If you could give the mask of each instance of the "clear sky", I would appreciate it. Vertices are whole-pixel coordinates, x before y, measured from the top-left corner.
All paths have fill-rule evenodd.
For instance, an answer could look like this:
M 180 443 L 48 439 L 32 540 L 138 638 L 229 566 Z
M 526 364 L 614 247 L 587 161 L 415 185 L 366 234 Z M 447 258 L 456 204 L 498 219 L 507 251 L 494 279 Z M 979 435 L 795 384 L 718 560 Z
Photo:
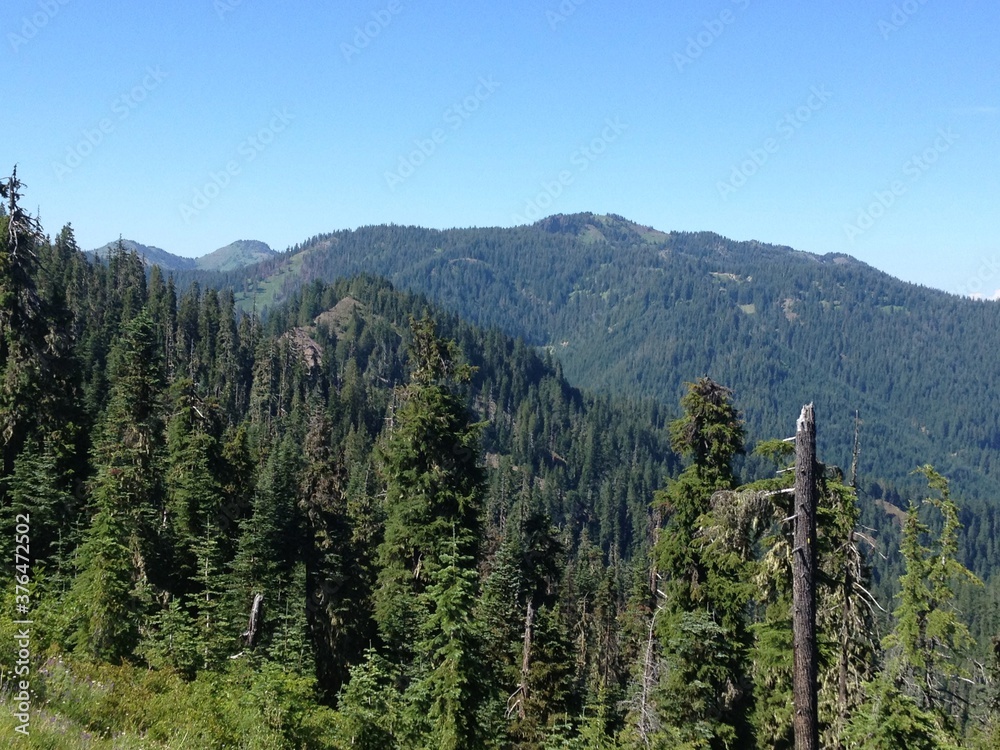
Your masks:
M 272 0 L 177 0 L 161 3 L 6 0 L 1 11 L 0 94 L 7 103 L 0 139 L 0 172 L 15 164 L 48 233 L 71 221 L 81 246 L 89 249 L 121 236 L 183 255 L 201 255 L 237 239 L 260 239 L 280 250 L 322 232 L 384 222 L 434 227 L 511 226 L 554 213 L 616 213 L 663 230 L 711 230 L 735 239 L 756 239 L 817 253 L 845 252 L 906 280 L 957 292 L 1000 289 L 1000 6 L 993 0 L 815 0 L 806 3 L 723 0 L 697 2 L 561 0 L 361 0 L 350 3 L 279 3 Z

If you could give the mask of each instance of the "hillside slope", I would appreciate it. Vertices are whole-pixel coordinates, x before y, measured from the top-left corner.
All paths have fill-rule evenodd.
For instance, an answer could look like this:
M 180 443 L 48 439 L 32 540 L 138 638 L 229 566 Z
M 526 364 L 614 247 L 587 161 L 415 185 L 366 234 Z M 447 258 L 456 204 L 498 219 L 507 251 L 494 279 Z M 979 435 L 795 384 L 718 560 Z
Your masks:
M 198 269 L 226 271 L 254 264 L 277 254 L 273 249 L 263 242 L 255 240 L 238 240 L 208 254 L 195 259 L 195 264 Z
M 685 383 L 705 373 L 732 386 L 756 436 L 785 436 L 792 428 L 789 418 L 803 402 L 816 401 L 823 454 L 843 465 L 849 464 L 855 411 L 862 418 L 862 475 L 907 485 L 915 460 L 934 462 L 968 497 L 1000 498 L 1000 397 L 992 387 L 1000 343 L 1000 308 L 899 281 L 845 255 L 820 256 L 756 242 L 735 242 L 711 233 L 663 233 L 614 216 L 580 215 L 551 217 L 528 227 L 444 230 L 391 226 L 370 227 L 318 236 L 291 252 L 235 274 L 198 274 L 203 283 L 233 288 L 244 305 L 262 308 L 286 297 L 306 280 L 335 278 L 366 272 L 383 275 L 401 287 L 425 293 L 436 302 L 479 325 L 494 326 L 556 353 L 572 381 L 586 387 L 676 404 Z

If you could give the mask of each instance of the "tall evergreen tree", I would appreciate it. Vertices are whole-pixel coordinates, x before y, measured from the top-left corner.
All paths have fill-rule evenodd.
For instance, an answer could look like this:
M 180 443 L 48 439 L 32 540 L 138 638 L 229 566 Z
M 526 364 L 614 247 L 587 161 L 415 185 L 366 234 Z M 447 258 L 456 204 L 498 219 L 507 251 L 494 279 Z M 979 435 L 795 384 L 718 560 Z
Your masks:
M 240 532 L 237 552 L 231 564 L 226 608 L 228 621 L 233 624 L 246 623 L 250 606 L 256 595 L 263 595 L 267 618 L 262 629 L 259 641 L 266 651 L 270 650 L 280 621 L 286 612 L 301 610 L 304 614 L 306 605 L 304 576 L 297 576 L 296 563 L 300 562 L 304 543 L 302 518 L 297 506 L 300 459 L 297 439 L 290 430 L 269 455 L 256 484 L 250 515 L 239 523 Z
M 92 488 L 95 512 L 79 556 L 80 571 L 71 595 L 78 617 L 75 639 L 78 647 L 90 655 L 114 661 L 129 656 L 136 644 L 143 610 L 149 606 L 152 589 L 166 584 L 166 571 L 155 567 L 154 533 L 163 511 L 160 402 L 160 368 L 152 322 L 144 313 L 129 323 L 113 354 L 112 389 L 106 417 L 94 455 L 96 474 Z
M 194 383 L 186 378 L 180 378 L 171 385 L 172 412 L 167 428 L 166 499 L 160 536 L 170 548 L 171 573 L 176 591 L 192 591 L 191 580 L 196 573 L 195 548 L 204 537 L 205 531 L 210 525 L 217 528 L 221 502 L 221 491 L 215 470 L 221 465 L 217 438 L 219 417 L 216 403 L 198 398 Z
M 483 474 L 478 462 L 479 428 L 471 422 L 460 387 L 472 374 L 470 367 L 458 364 L 456 345 L 436 337 L 432 320 L 412 321 L 412 378 L 380 455 L 386 486 L 386 529 L 379 553 L 378 587 L 375 598 L 375 619 L 391 651 L 408 663 L 410 684 L 405 694 L 412 708 L 411 725 L 424 726 L 426 747 L 475 748 L 484 746 L 477 716 L 485 703 L 487 690 L 482 662 L 482 634 L 471 616 L 479 582 L 474 558 L 480 544 Z
M 958 533 L 961 528 L 957 504 L 951 499 L 948 480 L 927 464 L 917 470 L 925 476 L 934 495 L 925 500 L 925 504 L 940 513 L 942 524 L 940 535 L 929 546 L 923 542 L 930 528 L 920 520 L 917 506 L 912 504 L 905 520 L 901 550 L 907 570 L 900 579 L 899 605 L 895 611 L 896 627 L 883 643 L 899 661 L 898 681 L 916 701 L 919 707 L 935 716 L 940 729 L 953 733 L 962 714 L 967 713 L 957 679 L 967 676 L 962 663 L 974 641 L 955 607 L 955 587 L 962 580 L 982 584 L 958 559 Z
M 731 460 L 743 450 L 743 428 L 740 416 L 731 401 L 731 391 L 706 377 L 688 385 L 688 392 L 681 401 L 685 414 L 669 426 L 674 449 L 692 462 L 656 499 L 667 518 L 657 544 L 657 570 L 665 597 L 666 615 L 661 619 L 661 634 L 667 666 L 667 694 L 661 710 L 675 741 L 702 742 L 713 748 L 746 747 L 752 742 L 749 715 L 753 699 L 749 681 L 748 649 L 751 642 L 746 610 L 752 591 L 740 555 L 702 534 L 703 527 L 710 525 L 711 502 L 714 492 L 733 489 L 737 483 Z
M 453 529 L 460 529 L 457 554 L 464 560 L 474 559 L 479 542 L 483 472 L 478 463 L 479 427 L 472 424 L 460 388 L 471 376 L 471 367 L 457 362 L 456 345 L 436 337 L 432 320 L 413 321 L 412 368 L 411 382 L 402 392 L 402 405 L 395 411 L 386 440 L 380 449 L 381 469 L 386 485 L 386 520 L 384 538 L 379 548 L 379 570 L 374 615 L 386 643 L 398 654 L 409 654 L 429 613 L 422 595 L 440 564 L 441 554 L 451 545 Z
M 411 689 L 414 702 L 421 714 L 425 714 L 429 729 L 424 740 L 425 746 L 447 750 L 473 750 L 486 747 L 488 738 L 484 734 L 482 713 L 493 691 L 483 657 L 483 639 L 480 625 L 473 616 L 478 580 L 474 560 L 458 557 L 459 542 L 457 529 L 451 552 L 442 551 L 439 565 L 430 576 L 430 584 L 424 594 L 428 601 L 426 607 L 430 614 L 421 627 L 421 638 L 416 647 L 417 656 L 422 664 L 422 673 Z
M 0 476 L 12 472 L 14 459 L 27 437 L 37 416 L 37 412 L 46 396 L 44 369 L 48 354 L 45 338 L 47 330 L 42 301 L 35 283 L 41 231 L 37 221 L 20 206 L 22 184 L 17 177 L 16 167 L 11 177 L 0 182 L 0 197 L 5 204 L 0 215 L 0 444 L 3 460 L 0 466 Z
M 333 450 L 331 424 L 325 413 L 316 411 L 311 418 L 304 446 L 305 465 L 299 487 L 299 504 L 307 529 L 307 544 L 304 552 L 308 592 L 307 615 L 312 641 L 316 652 L 319 684 L 331 696 L 336 694 L 348 676 L 349 669 L 370 637 L 370 601 L 372 584 L 368 559 L 372 551 L 358 542 L 348 508 L 348 472 L 343 459 Z

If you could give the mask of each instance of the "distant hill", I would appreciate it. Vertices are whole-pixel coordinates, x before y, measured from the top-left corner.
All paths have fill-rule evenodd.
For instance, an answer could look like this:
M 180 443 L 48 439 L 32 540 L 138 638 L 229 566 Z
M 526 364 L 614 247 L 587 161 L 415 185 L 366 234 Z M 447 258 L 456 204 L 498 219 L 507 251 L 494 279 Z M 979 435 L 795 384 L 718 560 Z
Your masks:
M 257 263 L 278 254 L 265 243 L 255 240 L 238 240 L 201 257 L 193 258 L 175 255 L 157 247 L 144 245 L 132 240 L 121 240 L 127 250 L 135 250 L 144 260 L 146 266 L 158 265 L 162 270 L 177 271 L 188 271 L 197 269 L 208 271 L 228 271 Z M 109 249 L 116 245 L 117 241 L 108 243 L 92 252 L 99 257 L 105 257 Z
M 143 259 L 146 266 L 158 265 L 165 270 L 191 270 L 197 268 L 195 259 L 172 254 L 160 248 L 146 245 L 130 240 L 122 239 L 122 244 L 128 251 L 134 251 Z M 109 250 L 117 244 L 117 240 L 89 252 L 91 252 L 101 258 L 105 258 Z
M 210 270 L 227 271 L 255 264 L 278 253 L 265 243 L 257 240 L 238 240 L 226 246 L 194 260 L 196 267 L 203 270 Z
M 477 325 L 493 326 L 553 352 L 574 384 L 613 393 L 652 398 L 675 409 L 686 382 L 706 374 L 732 387 L 754 438 L 791 435 L 801 404 L 816 401 L 821 453 L 827 460 L 849 468 L 855 411 L 862 419 L 861 475 L 901 486 L 918 484 L 909 472 L 928 461 L 953 479 L 956 492 L 1000 505 L 1000 389 L 996 388 L 1000 351 L 1000 304 L 967 299 L 900 281 L 844 254 L 818 255 L 754 241 L 736 242 L 712 233 L 667 233 L 614 216 L 580 214 L 551 217 L 524 227 L 441 230 L 379 225 L 313 237 L 295 250 L 236 273 L 194 274 L 206 285 L 231 287 L 246 307 L 271 308 L 311 279 L 328 280 L 367 272 L 386 277 L 397 286 L 420 292 Z

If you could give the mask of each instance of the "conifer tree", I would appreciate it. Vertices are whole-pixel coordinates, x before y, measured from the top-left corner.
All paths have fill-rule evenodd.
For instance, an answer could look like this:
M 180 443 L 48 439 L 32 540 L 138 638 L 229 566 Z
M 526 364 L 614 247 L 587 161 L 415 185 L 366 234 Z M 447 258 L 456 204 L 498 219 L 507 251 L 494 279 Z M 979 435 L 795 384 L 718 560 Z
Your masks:
M 304 580 L 293 582 L 296 562 L 300 561 L 304 542 L 301 519 L 297 508 L 299 459 L 298 442 L 292 432 L 288 432 L 269 455 L 256 484 L 250 515 L 239 523 L 240 532 L 237 553 L 231 564 L 230 581 L 226 604 L 227 620 L 233 625 L 246 623 L 250 605 L 257 594 L 263 594 L 267 617 L 260 640 L 266 651 L 272 644 L 279 618 L 290 607 L 300 608 L 304 614 L 306 604 Z M 297 602 L 290 599 L 299 596 Z
M 958 535 L 961 528 L 957 504 L 951 499 L 948 481 L 931 466 L 925 465 L 917 470 L 926 477 L 929 487 L 935 494 L 923 502 L 941 514 L 942 528 L 939 537 L 927 546 L 923 541 L 930 529 L 920 519 L 917 505 L 911 504 L 904 525 L 901 552 L 907 569 L 900 579 L 899 605 L 895 611 L 896 627 L 883 643 L 899 661 L 898 680 L 905 690 L 916 699 L 918 706 L 934 716 L 940 729 L 953 733 L 959 716 L 966 711 L 957 682 L 959 677 L 967 677 L 961 662 L 974 641 L 955 607 L 955 585 L 962 580 L 982 584 L 958 559 Z
M 71 594 L 78 617 L 75 638 L 77 647 L 90 655 L 112 661 L 127 657 L 136 646 L 142 612 L 149 605 L 152 588 L 165 585 L 165 572 L 155 567 L 154 529 L 162 515 L 160 388 L 160 368 L 154 333 L 149 315 L 142 314 L 129 323 L 113 354 L 112 389 L 106 417 L 94 456 L 97 471 L 93 487 L 94 516 L 80 551 L 80 571 Z
M 521 500 L 519 522 L 515 525 L 518 541 L 521 589 L 518 600 L 521 618 L 517 633 L 520 648 L 516 651 L 514 692 L 507 699 L 507 715 L 515 721 L 510 731 L 526 746 L 538 742 L 548 728 L 559 719 L 566 720 L 576 709 L 572 693 L 572 680 L 574 673 L 573 647 L 566 629 L 560 599 L 560 582 L 564 561 L 564 550 L 548 515 L 538 507 L 536 498 L 529 494 Z
M 226 655 L 226 650 L 233 645 L 232 634 L 222 616 L 223 587 L 224 583 L 222 563 L 218 541 L 218 531 L 212 522 L 206 522 L 201 537 L 194 546 L 196 569 L 192 579 L 195 586 L 194 592 L 189 595 L 189 607 L 194 613 L 195 646 L 197 651 L 199 669 L 207 669 L 217 666 Z
M 0 446 L 3 460 L 0 464 L 0 477 L 12 471 L 14 459 L 31 429 L 36 412 L 47 395 L 45 391 L 44 364 L 48 358 L 43 304 L 35 283 L 38 261 L 37 250 L 42 235 L 38 222 L 19 206 L 22 185 L 14 169 L 12 176 L 0 183 L 0 197 L 5 204 L 0 212 Z
M 381 750 L 392 747 L 409 747 L 405 740 L 410 739 L 404 716 L 403 700 L 396 686 L 399 680 L 399 668 L 379 655 L 375 649 L 369 647 L 360 663 L 350 669 L 350 679 L 339 694 L 338 709 L 335 719 L 336 750 Z
M 398 654 L 407 654 L 418 640 L 421 626 L 429 615 L 426 599 L 422 596 L 452 540 L 453 529 L 459 530 L 457 555 L 466 560 L 474 559 L 479 540 L 483 473 L 478 463 L 478 427 L 472 424 L 459 387 L 471 377 L 471 368 L 458 362 L 455 344 L 436 337 L 432 320 L 412 321 L 413 338 L 411 383 L 404 389 L 402 406 L 395 412 L 389 434 L 380 450 L 381 469 L 386 485 L 386 520 L 384 538 L 379 548 L 379 569 L 374 616 L 385 641 Z
M 308 543 L 304 551 L 308 591 L 307 616 L 312 642 L 316 652 L 319 685 L 334 696 L 347 678 L 349 668 L 371 634 L 369 611 L 372 582 L 367 562 L 371 552 L 358 542 L 348 507 L 348 480 L 343 458 L 333 450 L 331 422 L 324 412 L 312 414 L 304 446 L 305 465 L 299 487 L 299 507 L 304 517 Z
M 431 582 L 424 595 L 428 600 L 427 608 L 430 614 L 421 627 L 421 639 L 415 648 L 424 672 L 411 689 L 416 707 L 426 718 L 429 728 L 425 741 L 426 746 L 448 750 L 474 750 L 487 746 L 487 737 L 483 735 L 481 713 L 492 692 L 482 654 L 483 640 L 480 625 L 472 616 L 478 581 L 474 560 L 458 556 L 459 543 L 457 529 L 451 552 L 442 551 L 439 565 L 431 575 Z
M 477 605 L 478 615 L 484 627 L 484 639 L 488 661 L 498 682 L 516 684 L 515 660 L 519 657 L 524 614 L 520 601 L 523 587 L 520 561 L 521 555 L 518 535 L 508 532 L 491 562 L 492 567 L 482 587 L 482 593 Z
M 472 424 L 459 386 L 471 377 L 471 368 L 457 363 L 456 345 L 436 337 L 432 320 L 412 321 L 412 378 L 380 455 L 386 486 L 386 529 L 379 553 L 378 587 L 375 597 L 375 619 L 391 652 L 401 658 L 409 684 L 404 694 L 410 707 L 409 722 L 423 736 L 421 747 L 475 748 L 483 746 L 478 716 L 488 697 L 482 660 L 482 633 L 472 616 L 478 585 L 475 557 L 480 542 L 483 474 L 478 462 L 479 427 Z
M 928 539 L 930 528 L 920 517 L 918 504 L 911 503 L 904 523 L 901 549 L 906 571 L 901 577 L 895 628 L 883 641 L 886 652 L 883 670 L 864 686 L 865 700 L 857 707 L 844 732 L 847 747 L 868 750 L 896 747 L 954 750 L 961 745 L 960 724 L 969 708 L 959 681 L 969 682 L 961 662 L 974 640 L 955 608 L 955 584 L 961 580 L 978 584 L 976 577 L 957 560 L 959 524 L 957 504 L 951 499 L 948 481 L 928 464 L 916 470 L 925 477 L 934 494 L 922 503 L 941 515 L 941 531 L 936 539 Z
M 743 430 L 741 418 L 731 402 L 731 391 L 706 377 L 688 385 L 688 392 L 681 401 L 685 414 L 669 426 L 674 449 L 692 462 L 656 499 L 667 518 L 657 546 L 657 567 L 666 610 L 660 630 L 668 668 L 663 713 L 666 724 L 675 731 L 675 740 L 702 742 L 713 748 L 748 746 L 752 739 L 749 722 L 752 695 L 749 684 L 749 632 L 746 609 L 752 592 L 740 555 L 702 535 L 701 528 L 710 525 L 711 498 L 716 491 L 733 489 L 737 483 L 732 467 L 732 458 L 743 451 Z
M 173 407 L 167 430 L 166 497 L 161 537 L 170 547 L 171 574 L 178 592 L 193 590 L 192 580 L 197 573 L 195 547 L 203 540 L 206 528 L 216 526 L 221 504 L 221 492 L 215 468 L 220 465 L 218 442 L 216 437 L 218 417 L 216 404 L 198 398 L 193 381 L 181 377 L 171 387 Z

